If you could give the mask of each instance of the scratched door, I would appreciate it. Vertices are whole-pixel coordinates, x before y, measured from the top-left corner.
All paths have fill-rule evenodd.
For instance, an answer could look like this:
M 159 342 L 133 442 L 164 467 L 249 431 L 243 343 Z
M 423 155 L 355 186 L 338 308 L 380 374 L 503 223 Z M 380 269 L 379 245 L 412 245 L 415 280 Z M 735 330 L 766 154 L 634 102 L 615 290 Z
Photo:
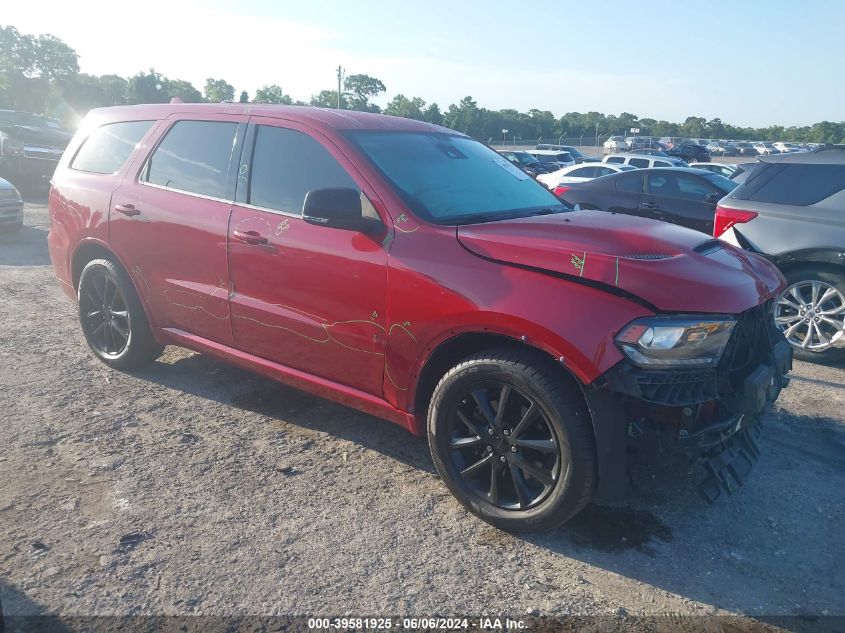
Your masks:
M 364 184 L 344 157 L 330 141 L 294 124 L 252 118 L 243 156 L 252 156 L 252 163 L 241 165 L 238 199 L 232 210 L 228 241 L 231 288 L 230 301 L 235 346 L 248 352 L 376 395 L 381 395 L 384 366 L 386 273 L 386 251 L 379 240 L 360 233 L 311 225 L 301 220 L 301 211 L 306 191 L 327 187 L 351 187 L 360 190 Z

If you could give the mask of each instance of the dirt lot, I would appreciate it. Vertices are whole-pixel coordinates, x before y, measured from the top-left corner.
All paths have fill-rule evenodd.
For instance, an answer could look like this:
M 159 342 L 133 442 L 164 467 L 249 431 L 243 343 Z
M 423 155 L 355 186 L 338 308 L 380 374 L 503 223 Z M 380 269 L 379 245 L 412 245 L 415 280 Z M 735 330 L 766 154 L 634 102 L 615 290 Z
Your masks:
M 17 236 L 0 236 L 0 595 L 6 615 L 57 611 L 63 614 L 401 614 L 615 614 L 845 614 L 845 370 L 800 363 L 764 430 L 762 459 L 743 490 L 709 508 L 698 500 L 692 478 L 660 478 L 640 483 L 638 496 L 625 506 L 587 508 L 574 522 L 549 534 L 522 537 L 505 534 L 473 518 L 454 501 L 436 475 L 424 442 L 388 423 L 290 389 L 192 352 L 171 347 L 151 368 L 129 374 L 112 371 L 89 355 L 71 305 L 53 278 L 46 247 L 47 217 L 43 204 L 27 204 L 25 229 Z

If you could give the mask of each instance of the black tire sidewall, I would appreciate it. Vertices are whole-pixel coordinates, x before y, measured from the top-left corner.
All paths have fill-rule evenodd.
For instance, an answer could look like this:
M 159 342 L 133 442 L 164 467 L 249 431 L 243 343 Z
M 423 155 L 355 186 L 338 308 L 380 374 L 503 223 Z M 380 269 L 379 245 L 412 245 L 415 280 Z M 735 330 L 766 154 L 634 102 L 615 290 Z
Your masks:
M 107 259 L 96 259 L 89 262 L 83 269 L 78 286 L 78 305 L 80 322 L 86 341 L 94 354 L 104 363 L 116 369 L 125 369 L 139 365 L 158 356 L 163 348 L 155 342 L 149 327 L 144 310 L 133 284 L 121 267 Z M 96 348 L 84 323 L 81 296 L 89 279 L 99 273 L 105 273 L 116 285 L 122 294 L 128 314 L 129 338 L 125 347 L 121 354 L 115 357 L 105 356 Z
M 458 366 L 459 371 L 448 373 L 435 390 L 429 411 L 428 422 L 429 442 L 434 462 L 446 485 L 462 505 L 487 522 L 510 531 L 535 531 L 555 527 L 575 514 L 583 505 L 582 501 L 584 486 L 594 486 L 594 459 L 585 459 L 587 451 L 594 451 L 593 446 L 583 446 L 582 434 L 572 432 L 573 419 L 559 409 L 570 409 L 551 396 L 542 382 L 535 381 L 533 376 L 510 365 L 491 358 L 472 361 Z M 485 381 L 495 381 L 505 383 L 531 396 L 538 404 L 551 425 L 561 451 L 562 470 L 555 487 L 542 502 L 525 510 L 509 510 L 496 507 L 478 496 L 462 480 L 452 459 L 448 457 L 450 450 L 446 422 L 470 385 Z M 585 406 L 583 411 L 576 412 L 582 418 L 575 423 L 588 423 Z

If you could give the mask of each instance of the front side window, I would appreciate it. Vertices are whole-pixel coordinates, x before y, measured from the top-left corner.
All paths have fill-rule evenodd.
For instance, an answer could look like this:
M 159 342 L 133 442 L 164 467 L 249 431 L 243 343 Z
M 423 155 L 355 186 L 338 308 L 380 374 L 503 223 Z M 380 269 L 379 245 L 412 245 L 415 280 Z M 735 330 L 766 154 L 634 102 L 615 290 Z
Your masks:
M 577 169 L 569 173 L 568 175 L 574 177 L 581 177 L 590 178 L 594 177 L 596 171 L 596 167 L 586 167 Z
M 120 170 L 132 153 L 137 145 L 153 125 L 154 121 L 129 121 L 103 125 L 92 132 L 84 142 L 71 163 L 70 167 L 75 170 L 103 174 L 112 174 Z
M 613 164 L 621 164 L 625 161 L 623 157 L 608 157 L 605 162 Z
M 413 211 L 428 220 L 440 224 L 456 224 L 488 221 L 527 216 L 540 211 L 567 209 L 556 196 L 486 146 L 470 138 L 444 133 L 354 131 L 347 133 L 350 139 L 384 176 Z
M 229 166 L 238 128 L 238 123 L 217 121 L 178 121 L 169 130 L 148 161 L 143 180 L 156 185 L 217 198 L 225 197 Z
M 657 167 L 671 167 L 670 163 L 664 162 L 666 161 L 655 161 L 654 166 Z
M 638 168 L 649 168 L 649 159 L 631 158 L 627 163 Z
M 249 204 L 293 214 L 301 214 L 306 193 L 312 190 L 326 188 L 359 188 L 352 178 L 325 148 L 307 134 L 286 128 L 258 125 L 256 131 L 255 145 L 253 155 L 248 200 Z

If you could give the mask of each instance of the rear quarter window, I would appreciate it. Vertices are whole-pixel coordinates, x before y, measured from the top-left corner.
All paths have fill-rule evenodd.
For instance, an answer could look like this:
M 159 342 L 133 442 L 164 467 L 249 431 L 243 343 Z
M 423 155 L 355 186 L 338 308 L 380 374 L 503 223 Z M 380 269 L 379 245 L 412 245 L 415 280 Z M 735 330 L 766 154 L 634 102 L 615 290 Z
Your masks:
M 112 174 L 120 170 L 132 153 L 137 145 L 143 138 L 155 121 L 129 121 L 107 124 L 94 130 L 83 143 L 73 159 L 70 166 L 73 170 L 103 174 Z
M 160 186 L 222 199 L 225 194 L 229 165 L 239 123 L 216 121 L 189 121 L 183 120 L 175 123 L 169 130 L 148 161 L 144 181 Z
M 758 169 L 751 178 L 735 190 L 733 197 L 744 200 L 800 206 L 806 206 L 815 204 L 845 189 L 845 165 L 807 164 L 772 164 L 763 169 Z

